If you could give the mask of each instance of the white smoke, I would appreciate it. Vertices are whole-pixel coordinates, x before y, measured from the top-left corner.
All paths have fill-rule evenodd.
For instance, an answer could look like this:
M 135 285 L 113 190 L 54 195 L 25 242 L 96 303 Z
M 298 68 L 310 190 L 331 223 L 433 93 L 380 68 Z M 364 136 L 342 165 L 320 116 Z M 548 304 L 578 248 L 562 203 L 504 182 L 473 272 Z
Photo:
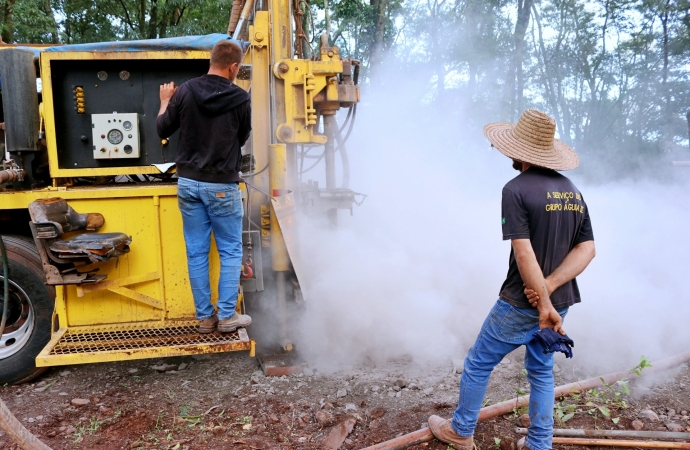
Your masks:
M 338 230 L 331 231 L 303 221 L 302 227 L 308 306 L 301 323 L 298 344 L 312 364 L 325 368 L 358 363 L 366 357 L 377 359 L 407 355 L 422 363 L 464 358 L 497 295 L 508 268 L 509 242 L 502 241 L 500 219 L 501 187 L 518 173 L 511 168 L 511 161 L 490 147 L 478 128 L 467 133 L 462 125 L 469 112 L 443 114 L 431 107 L 415 109 L 424 85 L 414 88 L 412 83 L 392 93 L 368 92 L 367 103 L 361 105 L 357 125 L 348 146 L 352 169 L 351 188 L 370 195 L 362 206 L 355 209 L 353 218 L 341 211 Z M 690 310 L 685 278 L 690 262 L 689 213 L 685 196 L 689 183 L 621 182 L 606 184 L 585 183 L 585 174 L 567 173 L 580 189 L 590 209 L 598 255 L 579 280 L 583 302 L 571 308 L 564 327 L 575 342 L 576 364 L 592 374 L 633 367 L 643 354 L 653 358 L 680 352 L 690 336 L 690 329 L 684 322 Z M 431 111 L 439 119 L 429 120 L 422 115 Z

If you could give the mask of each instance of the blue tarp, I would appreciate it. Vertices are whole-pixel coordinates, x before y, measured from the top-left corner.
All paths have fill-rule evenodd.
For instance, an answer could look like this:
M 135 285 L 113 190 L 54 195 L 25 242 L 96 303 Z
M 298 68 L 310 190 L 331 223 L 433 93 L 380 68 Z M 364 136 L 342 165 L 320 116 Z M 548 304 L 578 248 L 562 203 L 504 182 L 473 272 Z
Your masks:
M 82 44 L 76 44 L 42 48 L 20 47 L 24 49 L 32 51 L 38 56 L 41 51 L 50 52 L 125 52 L 152 51 L 169 51 L 192 50 L 201 50 L 210 51 L 217 42 L 223 40 L 232 40 L 231 36 L 218 33 L 200 36 L 193 36 L 177 37 L 145 40 L 127 41 L 105 42 Z M 249 44 L 246 42 L 234 41 L 244 48 Z

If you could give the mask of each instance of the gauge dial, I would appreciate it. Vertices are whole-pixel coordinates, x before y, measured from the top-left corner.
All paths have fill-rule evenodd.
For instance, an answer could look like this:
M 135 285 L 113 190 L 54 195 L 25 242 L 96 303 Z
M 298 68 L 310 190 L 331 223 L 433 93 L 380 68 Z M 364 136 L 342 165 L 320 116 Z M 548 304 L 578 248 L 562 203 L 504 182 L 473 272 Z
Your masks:
M 128 71 L 124 70 L 122 70 L 121 72 L 120 70 L 119 76 L 121 80 L 127 80 L 130 78 L 130 74 Z
M 103 71 L 99 71 L 97 74 L 98 79 L 102 81 L 103 81 L 107 80 L 108 76 L 107 72 Z
M 111 144 L 118 144 L 122 142 L 123 138 L 123 134 L 120 130 L 116 129 L 113 129 L 108 132 L 107 138 L 108 140 Z
M 132 123 L 129 121 L 124 121 L 122 125 L 124 129 L 128 131 L 132 129 Z

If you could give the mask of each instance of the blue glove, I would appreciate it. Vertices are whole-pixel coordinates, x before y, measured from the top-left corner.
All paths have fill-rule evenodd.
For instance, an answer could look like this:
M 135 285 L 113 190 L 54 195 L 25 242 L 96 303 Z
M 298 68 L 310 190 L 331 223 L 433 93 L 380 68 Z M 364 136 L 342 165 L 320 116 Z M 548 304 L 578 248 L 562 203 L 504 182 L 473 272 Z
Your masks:
M 567 358 L 572 358 L 572 347 L 574 347 L 574 341 L 566 335 L 562 335 L 556 332 L 551 328 L 545 328 L 534 333 L 533 336 L 542 346 L 545 354 L 552 353 L 558 351 L 564 353 Z

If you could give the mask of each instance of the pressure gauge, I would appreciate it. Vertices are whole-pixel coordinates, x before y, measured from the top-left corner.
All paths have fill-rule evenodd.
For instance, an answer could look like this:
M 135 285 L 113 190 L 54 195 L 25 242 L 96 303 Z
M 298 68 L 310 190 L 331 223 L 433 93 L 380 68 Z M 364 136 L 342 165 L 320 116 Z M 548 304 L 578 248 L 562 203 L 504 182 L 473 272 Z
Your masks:
M 123 140 L 123 134 L 120 130 L 114 129 L 113 129 L 108 132 L 107 138 L 108 140 L 111 144 L 118 144 L 122 142 Z
M 97 78 L 102 81 L 103 81 L 107 80 L 108 76 L 107 72 L 103 71 L 99 71 L 97 74 Z
M 91 114 L 93 153 L 93 158 L 96 160 L 136 159 L 141 157 L 139 126 L 139 121 L 137 113 L 118 113 L 114 112 L 110 114 Z M 124 161 L 124 165 L 132 165 Z
M 124 70 L 122 70 L 121 72 L 120 70 L 119 76 L 121 80 L 127 80 L 130 78 L 130 74 L 128 71 Z

